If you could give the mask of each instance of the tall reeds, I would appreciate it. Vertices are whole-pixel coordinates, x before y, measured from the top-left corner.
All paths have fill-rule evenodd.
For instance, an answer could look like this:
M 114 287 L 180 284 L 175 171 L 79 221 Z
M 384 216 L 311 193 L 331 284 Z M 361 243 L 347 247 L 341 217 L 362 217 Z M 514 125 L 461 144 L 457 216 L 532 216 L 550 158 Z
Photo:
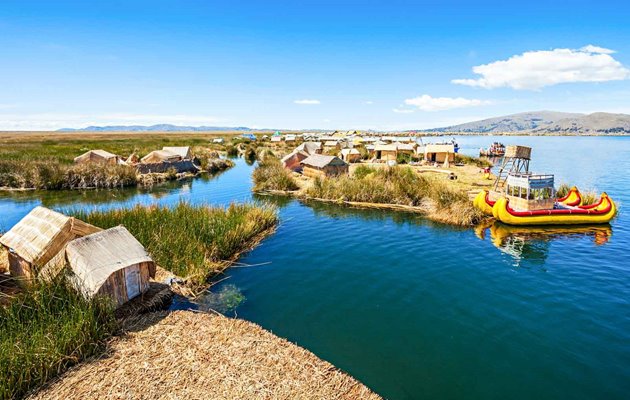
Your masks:
M 435 178 L 420 175 L 411 168 L 403 166 L 388 168 L 373 168 L 365 166 L 358 166 L 353 175 L 339 177 L 332 179 L 315 179 L 314 183 L 305 191 L 308 197 L 352 202 L 382 204 L 390 204 L 425 208 L 431 218 L 447 223 L 458 225 L 473 225 L 482 219 L 483 215 L 474 208 L 468 198 L 466 193 L 450 187 L 445 181 Z
M 276 210 L 267 206 L 259 206 L 250 204 L 238 205 L 233 204 L 226 208 L 205 206 L 195 206 L 185 203 L 180 203 L 173 208 L 153 206 L 149 207 L 137 206 L 133 208 L 91 212 L 81 211 L 73 213 L 77 218 L 105 229 L 122 224 L 145 246 L 158 265 L 186 279 L 193 285 L 203 285 L 209 277 L 225 268 L 237 256 L 251 247 L 265 234 L 275 227 L 278 221 Z
M 55 160 L 26 162 L 21 160 L 0 160 L 0 187 L 4 187 L 20 189 L 43 189 L 47 190 L 70 189 L 101 188 L 113 188 L 137 185 L 136 171 L 133 167 L 124 165 L 103 165 L 93 164 L 71 165 L 62 164 Z
M 53 282 L 37 284 L 12 299 L 6 307 L 0 307 L 0 399 L 19 398 L 29 391 L 45 382 L 69 367 L 99 351 L 105 339 L 111 335 L 116 328 L 112 307 L 102 299 L 86 300 L 71 287 L 63 277 Z
M 274 190 L 277 191 L 293 191 L 299 189 L 299 187 L 296 181 L 293 177 L 290 171 L 285 168 L 277 158 L 270 156 L 265 156 L 263 160 L 259 161 L 258 165 L 254 171 L 252 176 L 254 184 L 253 190 L 257 192 Z

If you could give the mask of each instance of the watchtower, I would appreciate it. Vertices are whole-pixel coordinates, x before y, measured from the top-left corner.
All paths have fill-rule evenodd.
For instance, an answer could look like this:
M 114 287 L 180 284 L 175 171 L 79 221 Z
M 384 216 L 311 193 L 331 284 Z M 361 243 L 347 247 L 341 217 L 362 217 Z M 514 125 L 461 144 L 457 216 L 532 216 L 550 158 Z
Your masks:
M 531 148 L 529 147 L 511 145 L 506 147 L 505 154 L 494 184 L 493 190 L 496 192 L 504 192 L 508 175 L 529 174 L 529 164 L 531 157 Z

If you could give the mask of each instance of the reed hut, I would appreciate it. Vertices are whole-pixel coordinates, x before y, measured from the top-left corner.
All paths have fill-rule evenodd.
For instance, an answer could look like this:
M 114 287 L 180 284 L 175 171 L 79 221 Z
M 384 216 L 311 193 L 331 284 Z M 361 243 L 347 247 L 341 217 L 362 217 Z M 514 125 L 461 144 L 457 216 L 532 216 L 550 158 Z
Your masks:
M 145 164 L 149 164 L 167 162 L 174 162 L 182 160 L 181 156 L 172 152 L 163 150 L 156 150 L 149 153 L 145 156 L 140 159 L 141 163 Z
M 100 231 L 101 229 L 72 217 L 67 216 L 40 206 L 34 209 L 0 238 L 0 242 L 8 251 L 9 270 L 11 275 L 18 278 L 20 282 L 27 284 L 40 277 L 49 279 L 57 275 L 64 266 L 64 250 L 68 242 L 80 237 Z
M 397 152 L 400 154 L 407 154 L 411 156 L 415 153 L 415 148 L 414 144 L 406 143 L 400 143 L 396 145 L 397 147 Z
M 66 248 L 66 258 L 72 274 L 72 281 L 79 292 L 89 299 L 99 296 L 106 296 L 110 298 L 119 306 L 148 290 L 150 278 L 155 277 L 156 265 L 142 245 L 122 226 L 118 226 L 71 241 Z
M 182 160 L 187 160 L 192 158 L 192 154 L 191 150 L 189 146 L 185 146 L 173 147 L 166 146 L 162 148 L 162 151 L 166 151 L 177 155 L 181 157 Z
M 355 163 L 360 161 L 361 159 L 361 154 L 357 149 L 353 148 L 346 148 L 341 150 L 341 156 L 342 160 L 348 163 Z
M 322 144 L 318 142 L 305 142 L 301 144 L 294 150 L 298 151 L 302 151 L 308 154 L 309 155 L 317 154 L 321 154 L 322 152 Z
M 296 150 L 282 158 L 281 161 L 283 167 L 292 170 L 299 170 L 301 167 L 301 162 L 310 156 L 309 154 L 303 151 L 300 151 Z
M 397 145 L 393 144 L 377 144 L 374 148 L 375 157 L 380 160 L 389 161 L 396 161 L 397 159 L 398 150 Z
M 323 152 L 328 152 L 338 150 L 340 149 L 340 145 L 338 140 L 327 140 L 329 141 L 325 141 L 323 145 Z
M 91 150 L 86 152 L 81 155 L 74 158 L 74 164 L 83 164 L 94 163 L 110 165 L 114 165 L 118 164 L 120 160 L 119 156 L 109 152 L 100 149 L 98 150 Z
M 301 162 L 303 169 L 303 175 L 314 178 L 317 177 L 324 177 L 337 176 L 343 174 L 347 174 L 349 170 L 349 167 L 347 163 L 335 156 L 331 156 L 316 154 L 310 156 Z
M 450 163 L 454 162 L 455 150 L 453 144 L 427 144 L 424 148 L 424 159 L 429 162 L 434 162 L 443 163 L 447 162 Z

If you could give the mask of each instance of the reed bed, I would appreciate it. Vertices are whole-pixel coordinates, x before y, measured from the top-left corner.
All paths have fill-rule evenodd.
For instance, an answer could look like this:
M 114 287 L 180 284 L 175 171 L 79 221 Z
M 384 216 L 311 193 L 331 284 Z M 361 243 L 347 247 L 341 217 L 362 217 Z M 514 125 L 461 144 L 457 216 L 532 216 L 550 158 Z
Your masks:
M 254 184 L 253 190 L 257 192 L 270 191 L 294 191 L 300 189 L 296 181 L 291 174 L 291 172 L 284 168 L 279 160 L 271 155 L 266 155 L 263 160 L 259 161 L 258 165 L 254 171 L 252 176 Z
M 310 198 L 333 200 L 346 202 L 394 205 L 421 208 L 427 213 L 429 217 L 438 221 L 461 226 L 473 225 L 483 220 L 483 215 L 472 206 L 465 192 L 454 189 L 445 182 L 436 178 L 420 175 L 411 168 L 403 166 L 398 166 L 390 168 L 374 168 L 366 166 L 358 166 L 353 175 L 339 177 L 332 179 L 315 179 L 313 185 L 306 189 L 305 195 Z
M 148 328 L 116 338 L 112 341 L 108 355 L 78 365 L 58 380 L 34 395 L 32 399 L 53 400 L 92 399 L 314 399 L 346 400 L 363 399 L 381 399 L 378 395 L 356 380 L 310 352 L 273 334 L 250 322 L 221 316 L 183 311 L 177 311 L 167 315 L 154 313 L 146 321 Z
M 138 206 L 128 209 L 121 209 L 102 211 L 77 211 L 71 213 L 77 218 L 105 229 L 122 224 L 144 245 L 157 263 L 162 267 L 183 278 L 193 287 L 202 286 L 206 283 L 208 278 L 224 269 L 241 253 L 249 249 L 276 226 L 278 221 L 276 210 L 269 206 L 260 206 L 249 204 L 238 205 L 233 204 L 226 208 L 205 206 L 195 206 L 185 203 L 180 203 L 173 208 L 154 206 L 148 207 Z
M 111 306 L 102 300 L 86 300 L 72 289 L 65 279 L 59 279 L 54 282 L 39 284 L 22 292 L 14 298 L 4 307 L 0 307 L 0 399 L 19 398 L 32 389 L 40 385 L 74 364 L 95 354 L 102 349 L 104 341 L 117 329 Z
M 0 160 L 0 187 L 19 189 L 33 189 L 48 190 L 71 189 L 102 188 L 113 188 L 137 185 L 136 171 L 133 167 L 124 165 L 98 165 L 94 164 L 68 165 L 62 164 L 55 160 L 25 162 L 20 160 Z

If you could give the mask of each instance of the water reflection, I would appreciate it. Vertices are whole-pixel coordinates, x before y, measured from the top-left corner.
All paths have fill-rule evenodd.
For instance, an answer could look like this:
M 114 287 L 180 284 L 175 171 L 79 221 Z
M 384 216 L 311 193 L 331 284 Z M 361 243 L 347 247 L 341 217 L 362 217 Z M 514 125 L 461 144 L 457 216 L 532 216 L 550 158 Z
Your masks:
M 536 264 L 542 264 L 547 259 L 550 244 L 555 240 L 568 239 L 575 240 L 586 237 L 591 238 L 595 245 L 601 246 L 609 242 L 612 235 L 612 229 L 610 225 L 592 226 L 558 226 L 532 227 L 510 226 L 496 221 L 485 225 L 480 225 L 475 228 L 475 235 L 484 241 L 489 231 L 491 241 L 496 248 L 513 258 L 516 266 L 522 266 L 522 261 L 532 262 Z

